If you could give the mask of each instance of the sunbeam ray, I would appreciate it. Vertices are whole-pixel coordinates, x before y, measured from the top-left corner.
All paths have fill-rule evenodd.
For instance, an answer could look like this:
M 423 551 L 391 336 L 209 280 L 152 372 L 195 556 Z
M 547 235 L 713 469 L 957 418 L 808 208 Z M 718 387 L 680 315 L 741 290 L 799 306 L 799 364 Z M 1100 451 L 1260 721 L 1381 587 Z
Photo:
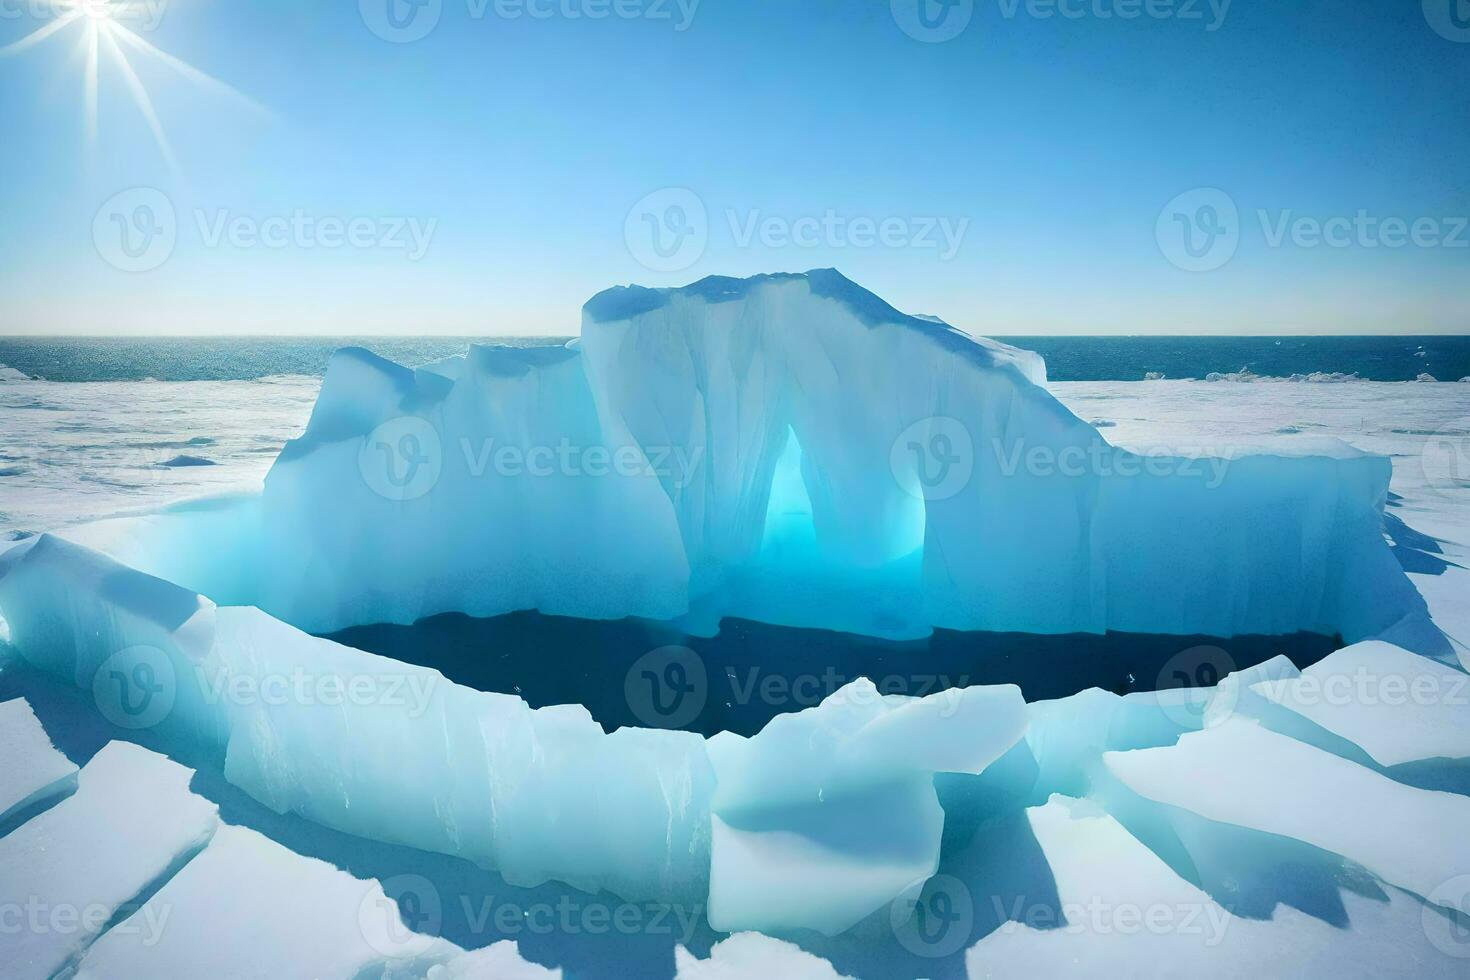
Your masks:
M 114 38 L 111 22 L 102 21 L 99 30 L 139 109 L 143 114 L 168 165 L 176 175 L 181 175 L 181 169 L 144 86 L 129 63 L 121 47 Z
M 98 133 L 98 89 L 99 29 L 93 21 L 87 27 L 84 79 L 84 129 L 89 158 L 95 153 Z
M 274 121 L 274 113 L 224 82 L 157 47 L 121 22 L 134 16 L 153 14 L 151 21 L 158 21 L 152 3 L 142 0 L 31 0 L 34 9 L 54 12 L 54 20 L 0 49 L 0 59 L 33 48 L 77 21 L 83 23 L 85 29 L 77 44 L 83 67 L 83 137 L 90 159 L 96 156 L 99 133 L 99 101 L 102 47 L 104 43 L 136 106 L 140 110 L 166 162 L 176 176 L 182 176 L 181 168 L 144 84 L 129 61 L 124 47 L 160 62 L 189 81 L 216 94 L 225 96 L 265 121 Z
M 10 56 L 33 46 L 58 32 L 81 17 L 80 11 L 74 10 L 60 15 L 58 18 L 17 41 L 0 48 L 0 57 Z
M 195 83 L 232 98 L 266 118 L 273 118 L 272 112 L 226 83 L 215 78 L 157 47 L 131 30 L 113 21 L 109 26 L 109 33 L 113 38 L 121 40 L 130 46 L 157 59 Z

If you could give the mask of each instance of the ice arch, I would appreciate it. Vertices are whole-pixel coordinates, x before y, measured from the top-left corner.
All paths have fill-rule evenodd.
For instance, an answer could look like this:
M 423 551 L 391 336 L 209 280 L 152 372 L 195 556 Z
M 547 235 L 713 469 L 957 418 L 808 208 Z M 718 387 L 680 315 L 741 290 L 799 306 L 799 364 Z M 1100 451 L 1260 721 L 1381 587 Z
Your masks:
M 1309 631 L 1361 639 L 1425 612 L 1381 538 L 1381 517 L 1390 463 L 1330 439 L 1241 448 L 1228 458 L 1142 457 L 1113 446 L 1049 395 L 1040 357 L 899 311 L 832 270 L 738 280 L 714 276 L 681 289 L 611 288 L 586 303 L 581 339 L 562 348 L 473 347 L 467 356 L 412 370 L 350 348 L 334 356 L 306 432 L 282 451 L 258 500 L 176 516 L 130 541 L 119 557 L 208 593 L 254 604 L 313 633 L 366 622 L 408 622 L 447 610 L 485 616 L 523 609 L 590 618 L 681 619 L 692 632 L 713 632 L 725 615 L 898 638 L 924 637 L 933 627 L 1044 633 L 1120 631 L 1224 636 Z M 783 495 L 799 487 L 810 513 L 807 545 L 773 549 L 773 485 Z

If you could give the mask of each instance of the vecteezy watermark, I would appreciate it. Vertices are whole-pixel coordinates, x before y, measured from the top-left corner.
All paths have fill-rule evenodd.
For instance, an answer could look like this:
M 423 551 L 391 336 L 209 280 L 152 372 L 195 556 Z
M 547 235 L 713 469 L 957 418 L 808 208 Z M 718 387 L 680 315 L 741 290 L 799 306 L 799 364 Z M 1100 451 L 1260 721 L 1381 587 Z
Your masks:
M 633 663 L 625 675 L 624 696 L 634 716 L 650 728 L 683 729 L 697 718 L 707 703 L 709 688 L 708 674 L 702 659 L 695 651 L 683 646 L 669 645 L 649 651 Z
M 428 711 L 436 684 L 443 677 L 434 672 L 409 670 L 366 673 L 312 672 L 299 665 L 287 671 L 246 674 L 233 673 L 222 667 L 211 669 L 196 664 L 198 687 L 204 703 L 211 706 L 226 704 L 237 707 L 263 706 L 268 707 L 383 708 L 402 709 L 405 717 L 416 720 Z
M 964 882 L 948 874 L 938 874 L 908 889 L 890 904 L 890 926 L 898 942 L 912 954 L 925 958 L 944 958 L 955 954 L 968 946 L 974 929 L 975 911 L 973 896 Z
M 656 478 L 679 490 L 689 485 L 704 456 L 705 446 L 625 445 L 614 447 L 599 444 L 579 445 L 564 437 L 556 443 L 526 446 L 511 443 L 499 444 L 491 437 L 477 443 L 462 436 L 459 443 L 468 477 L 480 478 L 489 473 L 501 477 L 592 477 Z
M 178 227 L 175 209 L 170 199 L 159 190 L 144 186 L 121 191 L 103 203 L 94 216 L 92 231 L 94 245 L 100 257 L 109 264 L 124 272 L 146 272 L 161 266 L 172 254 L 176 244 Z
M 1293 706 L 1415 706 L 1470 706 L 1470 675 L 1457 672 L 1446 674 L 1380 672 L 1366 667 L 1359 667 L 1351 673 L 1323 675 L 1308 672 L 1288 681 L 1278 682 L 1283 701 Z
M 693 22 L 701 0 L 463 0 L 464 13 L 471 21 L 481 21 L 491 17 L 505 21 L 591 20 L 639 20 L 668 23 L 676 33 L 687 31 Z M 427 37 L 440 23 L 446 7 L 444 0 L 358 0 L 361 20 L 372 34 L 390 43 L 411 43 Z
M 1455 43 L 1470 43 L 1470 0 L 1421 0 L 1424 17 L 1431 28 L 1442 37 Z
M 399 502 L 417 499 L 428 493 L 438 483 L 443 465 L 443 451 L 438 431 L 428 420 L 414 416 L 399 416 L 381 423 L 367 436 L 359 449 L 358 462 L 360 475 L 371 490 L 386 499 Z
M 996 437 L 990 445 L 999 475 L 1009 478 L 1020 474 L 1042 478 L 1135 477 L 1174 478 L 1197 481 L 1206 489 L 1215 489 L 1222 485 L 1234 460 L 1224 453 L 1151 447 L 1138 451 L 1125 450 L 1098 440 L 1060 445 L 1030 443 L 1025 437 L 1007 438 Z
M 968 217 L 926 216 L 845 216 L 829 208 L 820 213 L 793 217 L 767 214 L 758 209 L 742 212 L 727 208 L 724 213 L 735 247 L 745 249 L 755 242 L 767 248 L 896 249 L 935 250 L 940 261 L 949 261 L 958 253 L 970 223 Z
M 385 957 L 411 955 L 431 937 L 440 936 L 443 924 L 443 904 L 439 890 L 429 879 L 417 874 L 401 874 L 385 879 L 380 883 L 370 881 L 358 908 L 358 924 L 361 935 L 373 951 Z
M 93 243 L 101 259 L 123 272 L 146 272 L 162 266 L 175 251 L 181 230 L 193 230 L 203 249 L 329 250 L 352 249 L 402 253 L 411 263 L 421 260 L 427 253 L 437 228 L 437 219 L 408 216 L 355 216 L 317 215 L 299 207 L 287 213 L 262 217 L 223 209 L 195 208 L 191 213 L 192 223 L 181 224 L 173 202 L 162 191 L 148 187 L 135 187 L 117 193 L 102 204 L 94 216 L 92 228 Z
M 72 0 L 64 4 L 57 0 L 0 0 L 0 21 L 26 19 L 52 21 L 60 17 L 86 18 L 95 21 L 114 22 L 133 30 L 153 31 L 160 26 L 171 0 Z
M 1069 20 L 1128 21 L 1141 19 L 1168 20 L 1200 24 L 1206 32 L 1212 33 L 1222 28 L 1233 0 L 995 0 L 1000 17 L 1009 22 L 1022 17 L 1039 20 L 1058 18 Z M 974 17 L 975 0 L 890 0 L 890 10 L 894 21 L 905 34 L 921 42 L 938 43 L 953 39 L 965 31 Z
M 890 470 L 895 480 L 904 491 L 917 498 L 934 501 L 944 500 L 957 494 L 967 486 L 972 476 L 975 462 L 974 444 L 967 427 L 957 419 L 941 416 L 933 416 L 918 420 L 901 431 L 890 446 Z
M 136 645 L 116 652 L 103 661 L 93 676 L 92 687 L 93 699 L 100 713 L 113 724 L 129 730 L 142 730 L 152 728 L 165 720 L 172 711 L 178 692 L 178 678 L 172 661 L 161 649 L 146 645 Z
M 1198 690 L 1196 695 L 1185 698 L 1161 696 L 1158 704 L 1165 717 L 1183 729 L 1199 729 L 1205 727 L 1205 714 L 1208 707 L 1214 718 L 1224 721 L 1234 710 L 1239 691 L 1233 684 L 1220 689 L 1220 681 L 1237 669 L 1236 661 L 1223 648 L 1211 645 L 1201 645 L 1184 649 L 1163 664 L 1155 683 L 1155 690 L 1162 692 L 1186 690 Z
M 492 436 L 477 440 L 462 435 L 455 444 L 460 455 L 452 460 L 458 473 L 469 479 L 504 478 L 654 478 L 676 489 L 690 485 L 704 458 L 704 446 L 580 445 L 565 437 L 552 444 L 502 443 Z M 409 501 L 426 495 L 439 483 L 446 463 L 445 450 L 437 428 L 427 419 L 416 416 L 399 416 L 379 424 L 360 444 L 358 458 L 359 472 L 370 490 L 391 501 Z
M 1156 218 L 1155 235 L 1159 248 L 1166 259 L 1179 268 L 1193 272 L 1209 271 L 1220 268 L 1232 258 L 1239 244 L 1240 232 L 1238 212 L 1234 202 L 1225 192 L 1216 188 L 1201 188 L 1182 193 L 1167 203 Z
M 719 679 L 718 699 L 728 707 L 757 704 L 780 711 L 810 708 L 836 696 L 848 704 L 881 703 L 886 696 L 922 697 L 937 696 L 940 717 L 952 717 L 960 708 L 970 676 L 922 673 L 885 675 L 872 678 L 843 674 L 831 666 L 820 672 L 785 673 L 776 667 L 723 665 L 708 666 L 698 653 L 685 646 L 666 646 L 645 653 L 630 666 L 624 677 L 624 695 L 632 714 L 649 728 L 686 729 L 701 713 L 714 693 L 712 678 Z M 861 679 L 869 679 L 871 684 L 854 684 Z
M 1164 206 L 1156 221 L 1155 236 L 1162 255 L 1177 268 L 1193 272 L 1213 271 L 1227 264 L 1236 252 L 1244 232 L 1255 229 L 1266 248 L 1398 249 L 1407 247 L 1457 249 L 1470 248 L 1470 216 L 1379 216 L 1361 208 L 1350 215 L 1319 216 L 1298 214 L 1292 209 L 1255 209 L 1253 222 L 1243 222 L 1233 198 L 1219 188 L 1201 188 L 1181 193 Z
M 674 272 L 689 268 L 702 257 L 708 242 L 709 223 L 705 206 L 701 198 L 690 189 L 677 187 L 658 190 L 643 197 L 631 207 L 624 221 L 624 241 L 632 257 L 647 269 L 658 272 Z
M 25 935 L 96 936 L 116 917 L 122 918 L 107 931 L 121 937 L 135 937 L 143 948 L 153 947 L 161 940 L 174 906 L 170 903 L 151 900 L 135 910 L 130 907 L 119 909 L 108 903 L 71 904 L 51 902 L 42 897 L 32 895 L 23 899 L 9 898 L 0 901 L 0 937 L 14 937 Z
M 1427 437 L 1418 459 L 1427 490 L 1442 496 L 1460 496 L 1470 490 L 1470 416 L 1462 421 L 1463 431 L 1459 433 L 1446 433 Z
M 722 229 L 733 248 L 746 249 L 758 246 L 770 249 L 904 249 L 934 252 L 941 261 L 951 260 L 961 248 L 971 220 L 965 217 L 917 215 L 845 215 L 832 208 L 805 214 L 772 214 L 760 208 L 725 208 Z M 624 218 L 624 241 L 631 256 L 641 265 L 655 272 L 678 272 L 689 268 L 701 259 L 710 241 L 712 228 L 707 207 L 700 196 L 686 187 L 669 187 L 652 192 L 635 203 Z
M 1024 927 L 1036 930 L 1059 930 L 1065 933 L 1099 935 L 1166 935 L 1199 937 L 1202 948 L 1214 948 L 1223 942 L 1231 919 L 1230 912 L 1211 901 L 1167 903 L 1114 902 L 1095 895 L 1084 901 L 1063 902 L 1058 905 L 1047 903 L 1027 903 L 1022 897 L 1008 903 L 997 896 L 992 896 L 994 910 L 1002 923 L 998 931 L 1005 934 Z
M 420 219 L 414 216 L 358 216 L 347 218 L 331 215 L 315 215 L 298 207 L 289 213 L 264 217 L 234 213 L 226 209 L 196 209 L 193 213 L 200 240 L 206 248 L 265 249 L 334 250 L 343 248 L 403 252 L 408 261 L 417 262 L 426 255 L 437 227 L 437 218 Z
M 567 893 L 548 901 L 503 900 L 492 894 L 451 896 L 448 903 L 432 881 L 418 874 L 400 874 L 369 885 L 360 903 L 358 917 L 359 929 L 370 947 L 385 957 L 410 954 L 428 938 L 440 936 L 447 911 L 456 913 L 470 935 L 491 940 L 524 936 L 666 936 L 686 945 L 693 939 L 706 912 L 703 904 L 608 902 L 597 898 Z
M 1430 943 L 1444 955 L 1459 959 L 1470 958 L 1470 874 L 1451 877 L 1430 891 L 1421 910 L 1421 925 Z

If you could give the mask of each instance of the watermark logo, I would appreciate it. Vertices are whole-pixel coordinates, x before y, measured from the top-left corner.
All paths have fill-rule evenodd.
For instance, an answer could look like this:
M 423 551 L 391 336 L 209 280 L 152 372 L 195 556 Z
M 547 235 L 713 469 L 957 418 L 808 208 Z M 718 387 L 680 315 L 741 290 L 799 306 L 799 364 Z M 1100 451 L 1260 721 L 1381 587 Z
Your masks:
M 238 213 L 226 208 L 194 208 L 189 214 L 193 221 L 182 222 L 169 196 L 154 188 L 138 187 L 120 192 L 105 202 L 94 215 L 92 231 L 94 245 L 101 259 L 121 271 L 137 273 L 154 270 L 170 259 L 182 234 L 197 234 L 197 244 L 204 249 L 337 250 L 346 248 L 400 253 L 410 262 L 420 261 L 428 254 L 439 220 L 414 216 L 343 216 L 313 213 L 303 208 L 264 216 Z
M 1428 437 L 1418 459 L 1424 478 L 1426 489 L 1441 496 L 1457 496 L 1470 490 L 1470 417 L 1464 420 L 1466 434 L 1445 434 Z
M 705 665 L 697 653 L 687 647 L 672 645 L 655 649 L 645 654 L 632 664 L 625 677 L 624 691 L 627 702 L 634 716 L 650 728 L 683 729 L 696 719 L 705 706 L 708 695 L 708 679 Z
M 1424 17 L 1431 28 L 1442 37 L 1455 43 L 1470 43 L 1470 0 L 1423 0 L 1422 5 Z
M 1459 959 L 1470 958 L 1470 875 L 1460 875 L 1447 880 L 1435 888 L 1426 896 L 1427 902 L 1421 907 L 1421 923 L 1426 936 L 1434 947 L 1447 956 Z
M 957 419 L 939 416 L 922 419 L 905 428 L 892 443 L 890 453 L 890 467 L 895 480 L 910 495 L 927 500 L 942 500 L 954 496 L 967 486 L 973 473 L 974 461 L 974 446 L 968 428 Z
M 149 729 L 163 721 L 171 712 L 177 693 L 177 680 L 173 664 L 164 652 L 151 646 L 139 645 L 121 650 L 106 659 L 94 674 L 92 688 L 94 701 L 102 715 L 113 724 L 129 730 Z
M 134 912 L 132 903 L 119 908 L 108 902 L 89 903 L 81 905 L 70 903 L 53 903 L 40 896 L 32 895 L 22 900 L 0 900 L 0 937 L 51 935 L 75 937 L 82 941 L 89 941 L 106 929 L 110 935 L 134 939 L 144 949 L 155 947 L 163 938 L 165 928 L 173 910 L 173 904 L 152 899 L 146 902 Z M 108 923 L 116 918 L 121 919 L 108 929 Z
M 438 936 L 442 930 L 443 908 L 441 895 L 432 882 L 419 874 L 403 874 L 384 879 L 380 888 L 371 883 L 359 906 L 358 921 L 360 932 L 367 944 L 378 954 L 388 957 L 411 955 L 418 951 L 427 937 Z
M 951 40 L 966 30 L 974 14 L 974 0 L 891 0 L 890 7 L 892 17 L 901 30 L 911 38 L 924 43 L 940 43 Z
M 1178 268 L 1192 272 L 1213 271 L 1225 265 L 1234 256 L 1240 240 L 1240 227 L 1238 211 L 1232 197 L 1217 188 L 1199 188 L 1182 193 L 1167 203 L 1156 219 L 1155 235 L 1158 246 L 1166 259 Z
M 1210 705 L 1211 717 L 1225 720 L 1234 710 L 1238 691 L 1234 685 L 1219 690 L 1220 681 L 1238 668 L 1233 658 L 1222 648 L 1210 645 L 1202 645 L 1185 649 L 1171 658 L 1162 666 L 1154 688 L 1161 692 L 1186 689 L 1213 689 L 1214 701 L 1210 701 L 1212 691 L 1200 690 L 1197 696 L 1184 700 L 1161 698 L 1160 705 L 1163 714 L 1175 724 L 1187 729 L 1203 729 L 1206 705 Z
M 1056 930 L 1069 935 L 1167 935 L 1197 938 L 1202 948 L 1213 949 L 1224 941 L 1232 917 L 1226 909 L 1212 902 L 1152 903 L 1112 902 L 1095 895 L 1084 901 L 1074 901 L 1055 904 L 1048 902 L 1027 904 L 1020 896 L 1008 905 L 998 896 L 991 896 L 996 916 L 1003 921 L 997 931 L 1007 936 L 1022 928 L 1040 931 Z
M 364 23 L 373 34 L 386 41 L 399 44 L 415 42 L 424 38 L 436 28 L 442 13 L 442 0 L 359 0 L 359 12 Z
M 241 707 L 322 707 L 335 710 L 347 708 L 381 708 L 401 711 L 409 719 L 419 719 L 430 709 L 437 680 L 442 679 L 438 672 L 411 670 L 374 673 L 310 672 L 299 665 L 286 672 L 232 674 L 222 667 L 211 670 L 196 664 L 197 686 L 205 703 L 211 705 L 225 704 Z
M 1213 271 L 1225 265 L 1234 255 L 1246 231 L 1258 236 L 1266 248 L 1397 249 L 1405 248 L 1470 249 L 1470 215 L 1422 215 L 1418 216 L 1376 215 L 1361 207 L 1351 214 L 1320 216 L 1301 214 L 1292 209 L 1254 209 L 1253 222 L 1244 220 L 1231 196 L 1216 188 L 1198 188 L 1175 197 L 1159 214 L 1154 232 L 1163 257 L 1179 268 L 1193 272 Z
M 890 905 L 890 925 L 899 943 L 914 955 L 926 958 L 941 958 L 951 956 L 966 947 L 973 931 L 975 915 L 972 893 L 963 882 L 949 874 L 938 874 L 927 880 L 915 896 L 902 896 Z
M 27 18 L 52 22 L 59 16 L 81 14 L 94 22 L 114 22 L 133 30 L 152 31 L 162 25 L 170 0 L 71 0 L 67 4 L 55 0 L 0 0 L 0 21 Z
M 701 198 L 688 188 L 664 188 L 642 197 L 630 210 L 625 218 L 624 239 L 630 254 L 644 267 L 657 272 L 678 272 L 689 268 L 701 258 L 707 245 L 709 228 L 706 208 Z
M 120 192 L 104 202 L 95 214 L 92 229 L 93 242 L 99 256 L 110 265 L 124 272 L 137 273 L 156 269 L 169 259 L 176 245 L 178 229 L 176 212 L 170 199 L 159 190 L 147 187 L 135 187 Z
M 425 419 L 415 416 L 401 416 L 380 424 L 367 436 L 359 450 L 358 464 L 361 476 L 370 489 L 386 499 L 399 502 L 417 499 L 430 492 L 439 480 L 443 461 L 442 447 L 438 431 Z

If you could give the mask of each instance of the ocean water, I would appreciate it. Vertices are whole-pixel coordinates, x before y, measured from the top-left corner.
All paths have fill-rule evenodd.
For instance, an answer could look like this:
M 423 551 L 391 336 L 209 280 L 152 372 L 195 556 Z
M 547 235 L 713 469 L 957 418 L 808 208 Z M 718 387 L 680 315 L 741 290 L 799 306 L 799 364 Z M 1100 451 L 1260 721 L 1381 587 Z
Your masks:
M 1422 374 L 1453 382 L 1470 375 L 1470 336 L 1376 337 L 1011 337 L 996 338 L 1043 354 L 1053 381 L 1138 381 L 1155 372 L 1169 379 L 1204 378 L 1213 373 L 1280 378 L 1315 375 L 1319 379 L 1348 375 L 1371 381 L 1412 381 Z M 63 382 L 118 381 L 205 381 L 250 380 L 282 375 L 321 376 L 332 351 L 342 346 L 363 346 L 399 363 L 414 366 L 464 351 L 475 342 L 523 345 L 563 342 L 568 338 L 386 337 L 67 338 L 0 338 L 0 378 L 26 377 Z

